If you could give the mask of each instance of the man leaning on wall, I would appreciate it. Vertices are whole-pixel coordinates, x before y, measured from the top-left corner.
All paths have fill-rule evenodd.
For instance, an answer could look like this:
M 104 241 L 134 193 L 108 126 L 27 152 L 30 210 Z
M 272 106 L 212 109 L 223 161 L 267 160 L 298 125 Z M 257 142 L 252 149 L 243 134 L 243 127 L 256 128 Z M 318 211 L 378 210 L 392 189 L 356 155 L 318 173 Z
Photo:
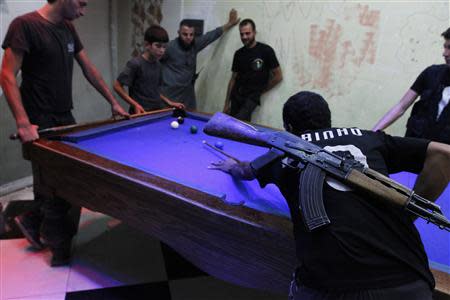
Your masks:
M 210 31 L 203 35 L 195 37 L 195 29 L 192 23 L 187 20 L 181 20 L 178 32 L 178 37 L 170 42 L 167 47 L 165 55 L 161 60 L 162 64 L 162 80 L 161 93 L 174 101 L 183 103 L 187 109 L 194 110 L 197 108 L 195 89 L 194 87 L 196 75 L 197 54 L 210 44 L 216 40 L 224 33 L 228 31 L 239 22 L 238 14 L 236 10 L 232 9 L 229 13 L 229 18 L 227 23 L 222 26 Z
M 268 45 L 256 41 L 256 26 L 253 20 L 249 19 L 244 19 L 239 25 L 240 37 L 244 46 L 236 51 L 234 55 L 232 67 L 232 76 L 229 81 L 225 103 L 223 111 L 241 120 L 250 121 L 253 111 L 260 103 L 260 98 L 262 94 L 270 90 L 282 81 L 282 72 L 277 58 L 273 48 Z

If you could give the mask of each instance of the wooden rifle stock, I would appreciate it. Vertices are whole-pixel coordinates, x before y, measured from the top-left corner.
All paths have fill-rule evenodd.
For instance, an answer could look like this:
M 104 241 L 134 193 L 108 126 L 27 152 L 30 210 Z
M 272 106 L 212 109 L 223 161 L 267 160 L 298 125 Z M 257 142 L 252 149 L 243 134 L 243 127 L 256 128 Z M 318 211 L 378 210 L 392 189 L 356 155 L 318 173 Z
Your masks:
M 363 173 L 357 170 L 351 170 L 348 175 L 347 179 L 348 183 L 355 187 L 363 190 L 368 192 L 374 196 L 381 199 L 385 199 L 389 202 L 399 206 L 405 207 L 408 203 L 409 199 L 408 195 L 403 194 L 392 188 L 387 186 L 379 181 L 376 180 L 369 177 Z
M 233 140 L 254 145 L 266 147 L 270 147 L 270 144 L 267 143 L 268 134 L 264 132 L 260 131 L 253 126 L 248 124 L 222 113 L 216 113 L 207 123 L 203 130 L 208 135 L 216 136 Z

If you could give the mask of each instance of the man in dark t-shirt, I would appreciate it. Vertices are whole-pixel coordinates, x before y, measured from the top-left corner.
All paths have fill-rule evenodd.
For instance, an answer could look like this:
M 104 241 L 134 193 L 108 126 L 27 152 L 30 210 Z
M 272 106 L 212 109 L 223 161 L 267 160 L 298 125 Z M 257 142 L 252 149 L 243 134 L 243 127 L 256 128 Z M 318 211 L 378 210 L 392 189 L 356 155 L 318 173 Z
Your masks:
M 235 52 L 233 60 L 232 71 L 232 76 L 229 82 L 225 104 L 223 112 L 242 120 L 250 121 L 252 113 L 257 106 L 260 105 L 260 96 L 274 87 L 282 80 L 282 74 L 280 66 L 274 51 L 271 47 L 263 43 L 256 42 L 255 38 L 256 34 L 256 30 L 255 23 L 250 19 L 244 19 L 239 25 L 240 35 L 244 46 Z
M 239 164 L 232 160 L 215 163 L 211 167 L 230 173 L 237 178 L 250 180 L 256 178 L 262 187 L 270 183 L 276 184 L 287 201 L 293 222 L 297 256 L 299 264 L 291 289 L 293 299 L 300 300 L 325 299 L 363 299 L 392 300 L 397 299 L 430 300 L 435 283 L 429 268 L 426 254 L 418 232 L 415 227 L 411 216 L 405 213 L 404 209 L 383 202 L 373 201 L 364 193 L 355 190 L 328 176 L 323 190 L 324 206 L 332 224 L 309 232 L 303 223 L 299 207 L 299 178 L 298 161 L 288 159 L 278 152 L 270 151 L 253 161 Z M 364 165 L 385 175 L 401 171 L 420 173 L 415 189 L 417 193 L 429 199 L 436 199 L 447 185 L 450 177 L 450 146 L 421 139 L 393 137 L 380 132 L 374 132 L 353 128 L 331 128 L 331 114 L 327 104 L 321 96 L 310 92 L 300 92 L 289 99 L 283 107 L 283 122 L 286 130 L 339 156 L 350 156 Z
M 46 4 L 38 10 L 18 17 L 11 23 L 2 45 L 5 50 L 1 70 L 1 85 L 16 122 L 18 135 L 23 143 L 31 142 L 39 138 L 38 129 L 75 124 L 71 111 L 73 107 L 72 96 L 73 59 L 77 60 L 86 78 L 104 97 L 110 103 L 113 114 L 128 115 L 121 107 L 108 88 L 95 66 L 91 63 L 71 21 L 83 15 L 87 4 L 87 0 L 74 0 L 70 1 L 56 0 L 48 0 Z M 34 209 L 15 219 L 27 239 L 35 248 L 41 249 L 43 245 L 40 240 L 41 234 L 53 253 L 51 264 L 54 266 L 67 264 L 70 256 L 70 247 L 72 236 L 76 233 L 77 220 L 68 220 L 67 213 L 71 207 L 69 203 L 59 198 L 53 198 L 49 199 L 35 193 Z M 22 82 L 19 88 L 16 76 L 22 70 Z
M 405 136 L 425 138 L 443 143 L 450 144 L 450 107 L 449 103 L 450 97 L 450 27 L 446 31 L 441 34 L 444 39 L 444 46 L 443 56 L 445 60 L 445 64 L 429 66 L 419 75 L 413 84 L 398 103 L 393 107 L 378 121 L 373 130 L 383 130 L 403 115 L 406 111 L 420 96 L 420 100 L 415 103 L 413 107 L 407 123 L 407 130 Z

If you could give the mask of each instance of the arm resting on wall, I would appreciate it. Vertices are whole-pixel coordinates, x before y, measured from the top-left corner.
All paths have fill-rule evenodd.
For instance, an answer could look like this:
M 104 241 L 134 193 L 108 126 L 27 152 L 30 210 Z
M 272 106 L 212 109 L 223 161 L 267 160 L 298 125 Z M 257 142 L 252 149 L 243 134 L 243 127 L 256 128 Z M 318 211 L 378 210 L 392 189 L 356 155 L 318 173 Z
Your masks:
M 239 23 L 240 19 L 239 17 L 238 19 L 238 14 L 236 10 L 235 9 L 231 9 L 229 13 L 229 18 L 227 23 L 222 26 L 223 32 L 226 32 Z

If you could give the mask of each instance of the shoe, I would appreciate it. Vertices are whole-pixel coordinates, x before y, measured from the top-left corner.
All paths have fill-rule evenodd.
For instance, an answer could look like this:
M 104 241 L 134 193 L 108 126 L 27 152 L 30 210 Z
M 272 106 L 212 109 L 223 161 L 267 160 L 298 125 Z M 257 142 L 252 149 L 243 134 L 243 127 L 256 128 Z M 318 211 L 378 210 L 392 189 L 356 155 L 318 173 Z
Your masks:
M 51 267 L 53 267 L 66 266 L 70 264 L 71 258 L 71 249 L 70 245 L 68 246 L 64 246 L 60 248 L 51 248 L 52 256 L 50 263 Z
M 26 239 L 31 245 L 31 246 L 37 250 L 41 250 L 45 247 L 44 246 L 40 239 L 39 227 L 36 228 L 35 224 L 34 223 L 29 221 L 25 215 L 19 215 L 14 218 L 14 221 Z

